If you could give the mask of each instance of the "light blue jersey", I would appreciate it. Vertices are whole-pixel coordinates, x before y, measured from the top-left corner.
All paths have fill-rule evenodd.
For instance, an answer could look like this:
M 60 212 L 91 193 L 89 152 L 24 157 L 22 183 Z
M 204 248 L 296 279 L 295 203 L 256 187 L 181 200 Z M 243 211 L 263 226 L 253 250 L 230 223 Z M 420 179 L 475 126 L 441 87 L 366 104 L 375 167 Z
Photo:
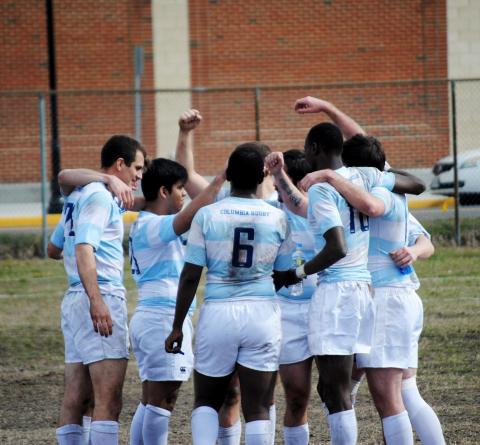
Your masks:
M 130 260 L 132 276 L 137 284 L 139 296 L 138 307 L 154 307 L 175 309 L 179 279 L 184 263 L 185 238 L 176 234 L 173 228 L 173 222 L 176 215 L 158 215 L 142 210 L 131 229 L 129 239 Z M 195 299 L 190 308 L 192 314 L 195 309 Z
M 262 200 L 234 197 L 228 197 L 216 203 L 202 208 L 194 216 L 188 239 L 185 262 L 208 268 L 205 295 L 205 301 L 257 298 L 274 298 L 275 292 L 271 276 L 273 270 L 284 271 L 291 267 L 291 253 L 293 249 L 287 217 L 283 211 L 273 207 Z
M 59 221 L 55 227 L 50 237 L 50 242 L 58 248 L 63 250 L 64 246 L 65 239 L 64 228 L 65 222 L 66 208 L 68 200 L 68 197 L 66 197 L 61 216 Z
M 288 210 L 283 204 L 282 208 L 286 213 L 290 227 L 292 240 L 295 246 L 301 244 L 301 250 L 306 262 L 310 260 L 315 256 L 315 245 L 313 236 L 310 231 L 307 219 L 297 215 Z M 317 286 L 317 279 L 315 275 L 309 275 L 303 281 L 303 292 L 301 295 L 295 296 L 290 295 L 290 289 L 287 287 L 282 287 L 277 293 L 278 296 L 293 301 L 299 301 L 304 302 L 310 300 Z M 295 249 L 291 253 L 291 257 L 290 261 L 293 267 L 293 256 Z
M 117 290 L 124 291 L 123 282 L 123 230 L 122 209 L 103 183 L 96 182 L 77 189 L 68 197 L 64 210 L 64 263 L 70 288 L 77 290 L 83 287 L 78 272 L 75 251 L 75 247 L 80 244 L 90 244 L 94 250 L 98 283 L 100 290 L 105 293 L 112 293 Z M 123 296 L 123 291 L 118 294 Z
M 347 255 L 333 265 L 318 274 L 320 281 L 328 282 L 351 281 L 365 281 L 370 282 L 370 274 L 367 268 L 369 237 L 369 218 L 356 210 L 328 183 L 320 183 L 311 187 L 308 192 L 309 203 L 308 208 L 308 219 L 315 241 L 316 252 L 320 252 L 325 246 L 324 234 L 329 230 L 335 227 L 343 227 L 347 250 Z M 395 182 L 395 177 L 393 173 L 381 172 L 375 168 L 362 168 L 362 169 L 343 167 L 335 171 L 356 186 L 368 191 L 378 186 L 382 186 L 391 190 Z

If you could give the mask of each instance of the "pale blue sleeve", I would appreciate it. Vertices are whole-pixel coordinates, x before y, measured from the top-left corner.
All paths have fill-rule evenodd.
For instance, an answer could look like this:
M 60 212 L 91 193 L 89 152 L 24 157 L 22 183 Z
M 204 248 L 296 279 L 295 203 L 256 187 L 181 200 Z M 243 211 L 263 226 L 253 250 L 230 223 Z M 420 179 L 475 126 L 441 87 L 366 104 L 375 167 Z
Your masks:
M 50 242 L 58 248 L 63 249 L 65 239 L 64 236 L 64 214 L 62 211 L 62 215 L 60 220 L 57 224 L 50 238 Z
M 176 240 L 178 237 L 173 228 L 173 222 L 176 215 L 175 214 L 171 215 L 159 215 L 155 217 L 150 219 L 146 227 L 149 245 L 152 247 L 163 245 L 172 241 Z
M 292 239 L 290 227 L 287 222 L 287 229 L 283 240 L 278 251 L 277 256 L 275 260 L 273 269 L 277 271 L 284 271 L 289 270 L 292 266 L 292 252 L 295 246 L 295 245 Z
M 322 236 L 329 230 L 334 227 L 343 227 L 343 225 L 337 204 L 337 199 L 338 193 L 329 188 L 323 184 L 319 184 L 310 188 L 308 192 L 309 203 L 308 206 L 308 220 L 314 234 Z
M 382 201 L 384 204 L 384 210 L 383 215 L 387 215 L 394 210 L 394 203 L 393 199 L 392 192 L 383 187 L 375 187 L 371 190 L 371 194 Z
M 103 233 L 109 222 L 112 208 L 112 199 L 108 193 L 96 192 L 90 195 L 83 201 L 79 203 L 78 215 L 76 223 L 75 238 L 75 245 L 82 244 L 88 244 L 96 249 L 99 247 Z
M 204 213 L 203 209 L 200 209 L 193 219 L 188 236 L 187 245 L 185 256 L 185 262 L 197 265 L 203 267 L 207 265 L 207 259 L 205 237 L 203 230 L 204 222 Z
M 432 239 L 429 233 L 415 217 L 409 212 L 408 225 L 408 245 L 410 246 L 414 245 L 417 239 L 421 235 L 425 235 L 428 239 Z
M 361 173 L 366 183 L 367 189 L 370 190 L 376 187 L 384 187 L 389 191 L 393 190 L 395 183 L 395 175 L 390 172 L 381 171 L 374 167 L 359 167 L 358 169 Z

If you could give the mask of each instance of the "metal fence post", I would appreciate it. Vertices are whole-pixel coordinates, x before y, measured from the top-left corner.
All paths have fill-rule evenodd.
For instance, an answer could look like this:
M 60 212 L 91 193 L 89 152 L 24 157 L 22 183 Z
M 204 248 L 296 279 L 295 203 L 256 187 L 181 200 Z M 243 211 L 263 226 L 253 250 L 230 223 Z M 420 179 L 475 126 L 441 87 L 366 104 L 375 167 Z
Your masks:
M 260 141 L 260 88 L 256 87 L 254 91 L 255 107 L 255 125 L 256 137 L 256 141 Z
M 47 222 L 47 180 L 46 157 L 46 130 L 45 107 L 45 97 L 41 94 L 39 97 L 39 113 L 40 147 L 41 169 L 41 195 L 42 217 L 42 254 L 44 258 L 47 258 L 47 245 L 48 241 Z
M 144 50 L 142 46 L 135 46 L 134 51 L 134 68 L 135 74 L 134 79 L 135 97 L 134 101 L 135 129 L 135 137 L 137 141 L 141 142 L 142 134 L 142 98 L 140 90 L 141 88 L 141 81 L 144 69 Z
M 454 170 L 454 196 L 455 200 L 454 207 L 455 240 L 458 247 L 461 243 L 461 236 L 459 214 L 459 205 L 460 203 L 458 181 L 458 167 L 457 144 L 457 132 L 456 109 L 456 93 L 455 89 L 456 83 L 453 79 L 451 82 L 451 93 L 452 115 L 452 142 Z

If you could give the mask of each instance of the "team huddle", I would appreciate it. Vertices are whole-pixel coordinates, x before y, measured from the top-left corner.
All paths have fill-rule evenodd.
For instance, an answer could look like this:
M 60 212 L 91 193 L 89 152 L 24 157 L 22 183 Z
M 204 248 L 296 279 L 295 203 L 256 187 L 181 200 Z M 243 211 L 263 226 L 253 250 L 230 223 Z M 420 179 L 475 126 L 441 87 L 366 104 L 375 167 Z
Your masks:
M 325 113 L 331 121 L 314 125 L 306 136 L 304 150 L 292 149 L 281 154 L 258 142 L 240 144 L 229 156 L 226 167 L 209 183 L 195 170 L 192 133 L 201 122 L 200 112 L 190 109 L 181 115 L 175 161 L 161 158 L 148 161 L 142 144 L 127 136 L 112 136 L 101 150 L 101 172 L 83 169 L 61 171 L 58 179 L 65 197 L 63 214 L 49 242 L 49 257 L 63 259 L 69 286 L 61 306 L 61 323 L 65 344 L 65 390 L 56 437 L 59 444 L 118 444 L 122 391 L 131 344 L 138 366 L 143 393 L 130 426 L 130 445 L 167 445 L 169 422 L 182 383 L 193 373 L 194 393 L 190 438 L 194 445 L 237 445 L 241 437 L 240 405 L 243 415 L 245 444 L 274 445 L 276 418 L 274 394 L 278 374 L 285 393 L 286 409 L 283 421 L 283 444 L 305 445 L 309 443 L 308 408 L 314 363 L 318 371 L 317 391 L 326 412 L 332 444 L 357 444 L 357 423 L 354 408 L 356 393 L 364 374 L 382 425 L 385 442 L 390 445 L 414 444 L 413 429 L 424 445 L 445 444 L 439 419 L 417 390 L 418 343 L 423 323 L 423 306 L 415 290 L 420 286 L 412 264 L 433 254 L 434 249 L 428 233 L 409 212 L 405 193 L 418 194 L 425 190 L 422 182 L 408 173 L 389 168 L 380 142 L 369 135 L 352 119 L 325 100 L 305 96 L 294 104 L 296 113 Z M 123 213 L 126 209 L 140 210 L 128 236 L 130 270 L 138 289 L 138 303 L 128 326 L 125 289 L 123 285 Z M 194 330 L 191 318 L 196 308 L 196 294 L 204 269 L 206 273 L 203 304 Z M 141 179 L 143 198 L 135 198 L 133 192 Z M 191 202 L 183 206 L 188 193 Z

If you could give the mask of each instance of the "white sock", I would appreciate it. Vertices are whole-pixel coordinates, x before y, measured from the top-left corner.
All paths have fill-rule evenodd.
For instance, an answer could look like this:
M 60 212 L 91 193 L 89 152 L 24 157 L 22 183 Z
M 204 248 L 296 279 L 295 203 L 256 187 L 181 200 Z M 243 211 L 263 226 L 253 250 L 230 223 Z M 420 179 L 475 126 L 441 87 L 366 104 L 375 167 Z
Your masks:
M 144 445 L 142 433 L 144 416 L 145 412 L 145 405 L 139 403 L 133 417 L 130 429 L 130 445 Z
M 271 424 L 269 420 L 258 420 L 245 423 L 245 445 L 271 445 Z
M 239 445 L 241 437 L 241 422 L 238 418 L 237 422 L 230 427 L 219 427 L 219 429 L 217 441 L 217 445 Z
M 416 383 L 416 377 L 414 376 L 408 379 L 402 381 L 402 398 L 412 425 L 421 441 L 422 445 L 444 445 L 445 442 L 441 425 L 437 416 L 431 407 L 423 399 L 418 390 Z
M 68 424 L 63 426 L 56 429 L 56 435 L 57 441 L 59 445 L 83 445 L 83 429 L 81 425 L 75 424 Z
M 166 445 L 168 437 L 168 429 L 171 412 L 165 409 L 153 405 L 147 404 L 145 408 L 142 431 L 143 441 L 145 445 Z
M 117 421 L 111 421 L 103 420 L 101 421 L 92 421 L 91 426 L 90 437 L 91 445 L 118 445 L 119 425 Z
M 350 384 L 351 392 L 351 398 L 352 406 L 354 406 L 356 402 L 356 399 L 358 391 L 363 379 L 358 380 L 352 379 L 351 380 L 351 386 Z
M 272 404 L 269 409 L 270 429 L 271 427 L 270 434 L 271 432 L 270 441 L 270 445 L 274 445 L 275 443 L 276 423 L 276 408 L 275 404 Z
M 413 433 L 407 411 L 400 412 L 401 413 L 383 418 L 382 422 L 385 439 L 387 445 L 413 445 Z
M 294 427 L 288 427 L 284 426 L 283 430 L 284 440 L 284 445 L 308 445 L 309 441 L 309 428 L 308 423 L 304 423 L 306 424 Z
M 328 415 L 328 421 L 331 437 L 331 445 L 355 445 L 357 442 L 357 424 L 354 410 L 352 409 Z
M 89 416 L 83 416 L 82 420 L 83 438 L 83 445 L 89 445 L 90 439 L 90 432 L 91 422 L 92 418 Z
M 218 437 L 219 421 L 218 416 L 218 412 L 212 408 L 207 406 L 200 406 L 192 411 L 191 419 L 192 439 L 194 445 L 213 445 Z

